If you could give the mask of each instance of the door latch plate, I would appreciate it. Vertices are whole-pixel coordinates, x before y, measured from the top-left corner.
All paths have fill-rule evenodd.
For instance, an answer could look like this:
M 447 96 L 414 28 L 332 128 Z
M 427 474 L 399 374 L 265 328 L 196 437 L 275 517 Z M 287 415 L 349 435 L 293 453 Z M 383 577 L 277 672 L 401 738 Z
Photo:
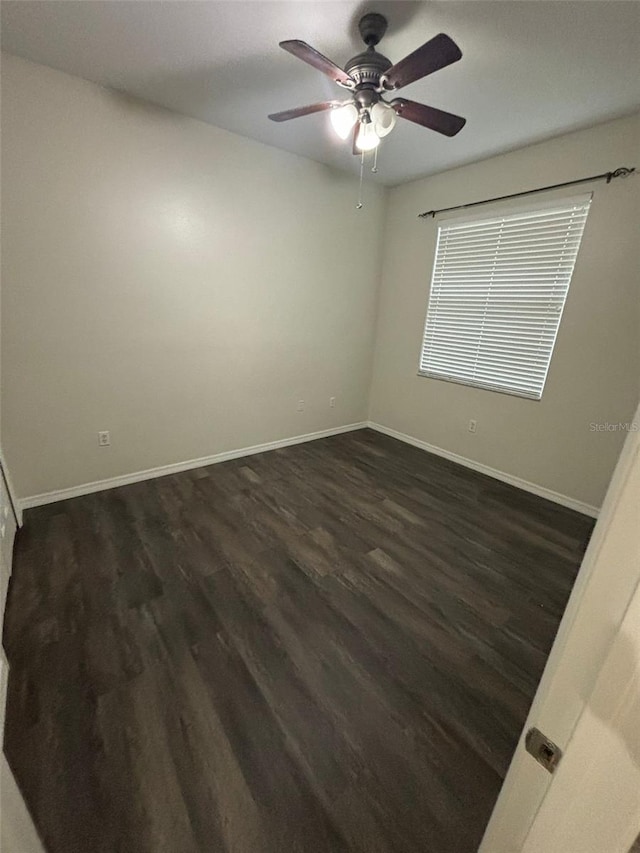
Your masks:
M 562 752 L 560 748 L 542 733 L 541 731 L 534 727 L 527 732 L 525 740 L 526 749 L 548 772 L 553 773 L 559 762 L 562 756 Z

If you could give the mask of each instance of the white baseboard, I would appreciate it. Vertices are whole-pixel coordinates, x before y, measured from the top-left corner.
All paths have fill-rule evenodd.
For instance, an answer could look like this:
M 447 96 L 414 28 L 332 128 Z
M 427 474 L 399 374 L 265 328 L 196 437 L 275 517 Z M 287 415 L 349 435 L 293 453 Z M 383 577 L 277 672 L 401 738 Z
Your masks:
M 164 476 L 264 452 L 311 441 L 368 427 L 366 422 L 360 422 L 310 433 L 216 454 L 210 456 L 167 465 L 58 490 L 22 498 L 19 502 L 21 510 L 64 500 Z
M 351 424 L 216 454 L 210 456 L 167 465 L 24 498 L 18 501 L 19 512 L 25 509 L 68 499 L 96 492 L 147 480 L 255 454 L 311 441 L 367 427 L 444 458 L 594 518 L 598 516 L 599 508 L 488 466 L 377 423 L 369 421 Z
M 374 430 L 444 458 L 541 497 L 594 518 L 598 518 L 599 508 L 541 486 L 518 477 L 485 465 L 463 456 L 431 444 L 380 424 L 369 421 L 367 425 Z

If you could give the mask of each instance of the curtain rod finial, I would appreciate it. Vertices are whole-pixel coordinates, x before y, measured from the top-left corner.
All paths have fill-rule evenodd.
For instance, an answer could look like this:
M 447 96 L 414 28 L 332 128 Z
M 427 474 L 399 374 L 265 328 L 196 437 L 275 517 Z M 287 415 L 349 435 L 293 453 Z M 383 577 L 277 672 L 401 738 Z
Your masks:
M 608 174 L 607 183 L 613 178 L 623 177 L 627 177 L 636 171 L 635 167 L 619 167 L 614 171 Z

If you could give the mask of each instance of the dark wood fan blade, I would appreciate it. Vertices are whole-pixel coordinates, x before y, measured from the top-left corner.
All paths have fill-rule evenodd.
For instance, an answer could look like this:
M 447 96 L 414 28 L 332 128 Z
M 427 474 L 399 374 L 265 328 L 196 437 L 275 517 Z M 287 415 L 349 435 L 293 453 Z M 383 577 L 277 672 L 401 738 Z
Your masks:
M 276 122 L 281 122 L 318 112 L 325 111 L 330 109 L 339 102 L 327 101 L 288 110 L 268 115 L 269 119 Z
M 391 89 L 399 89 L 457 61 L 462 57 L 461 51 L 452 39 L 444 33 L 440 33 L 409 55 L 394 65 L 385 74 L 385 87 Z
M 391 101 L 391 105 L 399 116 L 412 122 L 450 137 L 454 136 L 466 125 L 466 119 L 450 113 L 403 98 L 398 98 Z
M 355 82 L 347 73 L 326 57 L 305 42 L 297 39 L 279 42 L 280 47 L 294 55 L 328 76 L 336 82 L 349 85 L 353 85 Z

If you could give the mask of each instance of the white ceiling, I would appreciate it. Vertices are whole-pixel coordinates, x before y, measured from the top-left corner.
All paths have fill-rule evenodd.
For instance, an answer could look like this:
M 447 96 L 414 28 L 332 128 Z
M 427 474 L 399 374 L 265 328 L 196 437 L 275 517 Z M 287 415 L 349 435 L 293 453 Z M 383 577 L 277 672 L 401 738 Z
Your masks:
M 128 93 L 260 141 L 344 169 L 359 168 L 349 146 L 333 136 L 327 114 L 316 114 L 279 125 L 268 121 L 268 113 L 344 95 L 343 91 L 320 73 L 277 47 L 280 40 L 300 37 L 341 65 L 363 48 L 357 32 L 357 20 L 366 11 L 384 12 L 390 28 L 379 49 L 395 62 L 440 31 L 448 33 L 462 49 L 463 60 L 402 90 L 405 96 L 467 117 L 467 126 L 452 140 L 401 120 L 381 147 L 378 179 L 390 186 L 635 111 L 640 107 L 640 2 L 549 0 L 442 2 L 302 2 L 216 2 L 121 0 L 3 0 L 2 5 L 2 47 L 9 52 Z

